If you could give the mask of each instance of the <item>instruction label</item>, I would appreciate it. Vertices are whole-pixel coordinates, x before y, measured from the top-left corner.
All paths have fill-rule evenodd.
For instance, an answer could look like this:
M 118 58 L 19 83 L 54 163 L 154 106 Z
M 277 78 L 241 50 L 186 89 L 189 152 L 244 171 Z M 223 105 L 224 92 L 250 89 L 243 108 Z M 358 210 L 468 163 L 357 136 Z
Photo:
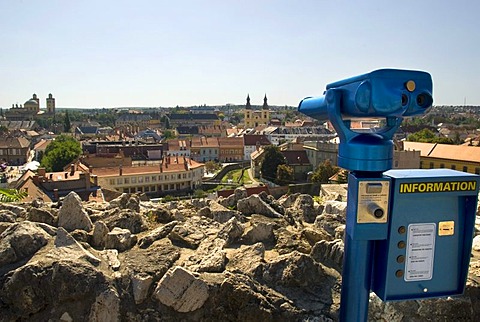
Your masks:
M 408 226 L 407 243 L 405 271 L 404 277 L 405 281 L 412 281 L 431 280 L 433 275 L 434 253 L 435 247 L 436 225 L 435 223 L 427 223 L 423 224 L 411 224 Z

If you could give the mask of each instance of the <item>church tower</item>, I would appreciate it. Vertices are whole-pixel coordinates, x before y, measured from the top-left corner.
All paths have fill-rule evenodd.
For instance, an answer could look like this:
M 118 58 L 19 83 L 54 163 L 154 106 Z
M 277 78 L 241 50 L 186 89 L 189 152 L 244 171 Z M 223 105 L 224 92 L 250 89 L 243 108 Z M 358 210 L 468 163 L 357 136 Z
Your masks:
M 252 123 L 252 106 L 251 106 L 249 94 L 248 93 L 246 100 L 246 104 L 244 112 L 244 120 L 245 128 L 247 128 L 251 127 Z
M 267 97 L 265 93 L 264 102 L 262 108 L 263 110 L 270 109 L 268 108 Z
M 47 113 L 50 114 L 55 114 L 55 97 L 54 99 L 51 93 L 48 96 L 47 100 L 46 98 Z

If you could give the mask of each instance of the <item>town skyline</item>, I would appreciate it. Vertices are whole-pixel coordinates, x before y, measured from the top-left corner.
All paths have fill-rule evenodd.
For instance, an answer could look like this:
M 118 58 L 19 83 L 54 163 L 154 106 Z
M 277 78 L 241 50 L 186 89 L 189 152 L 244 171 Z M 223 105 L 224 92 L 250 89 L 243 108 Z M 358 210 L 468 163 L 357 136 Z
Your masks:
M 475 16 L 480 5 L 472 1 L 451 2 L 430 0 L 419 2 L 409 0 L 396 7 L 378 0 L 359 3 L 316 1 L 246 1 L 239 3 L 212 0 L 200 3 L 184 0 L 173 3 L 165 1 L 140 1 L 135 3 L 120 1 L 84 1 L 77 3 L 49 0 L 45 1 L 17 2 L 0 1 L 0 41 L 5 49 L 0 52 L 0 107 L 8 108 L 15 104 L 24 104 L 35 92 L 43 103 L 49 92 L 58 98 L 58 107 L 88 108 L 200 106 L 242 105 L 249 94 L 253 105 L 261 105 L 265 93 L 271 106 L 297 106 L 303 97 L 321 95 L 328 83 L 382 68 L 425 70 L 431 74 L 434 82 L 434 105 L 480 105 L 477 76 L 480 64 L 476 56 L 480 36 L 474 32 L 480 25 Z

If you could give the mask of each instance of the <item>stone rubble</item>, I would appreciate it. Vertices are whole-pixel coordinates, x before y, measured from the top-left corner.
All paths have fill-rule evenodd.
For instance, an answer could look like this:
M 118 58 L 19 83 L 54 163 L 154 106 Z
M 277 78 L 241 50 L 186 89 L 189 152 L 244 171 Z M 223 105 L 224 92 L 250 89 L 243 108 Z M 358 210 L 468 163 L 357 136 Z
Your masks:
M 248 196 L 245 188 L 239 188 L 229 197 L 216 200 L 198 199 L 159 204 L 141 200 L 137 195 L 124 194 L 108 203 L 83 203 L 73 191 L 59 202 L 50 204 L 42 202 L 0 204 L 0 321 L 31 320 L 42 321 L 338 321 L 339 314 L 346 204 L 345 187 L 338 187 L 332 192 L 322 185 L 322 201 L 300 193 L 283 196 L 277 200 L 264 193 Z M 453 298 L 382 303 L 372 292 L 370 302 L 369 321 L 477 321 L 480 314 L 480 239 L 476 236 L 465 295 Z M 476 233 L 480 233 L 480 220 L 477 220 Z

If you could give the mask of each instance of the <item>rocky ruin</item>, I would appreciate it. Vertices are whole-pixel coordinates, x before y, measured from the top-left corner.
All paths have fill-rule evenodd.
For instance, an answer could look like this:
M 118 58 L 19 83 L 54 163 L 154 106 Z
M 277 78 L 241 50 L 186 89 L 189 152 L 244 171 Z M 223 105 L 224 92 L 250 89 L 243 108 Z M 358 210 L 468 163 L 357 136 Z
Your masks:
M 162 203 L 142 202 L 137 195 L 124 194 L 108 203 L 85 203 L 73 192 L 57 203 L 48 204 L 41 202 L 0 204 L 0 321 L 303 321 L 337 321 L 339 313 L 346 203 L 342 196 L 330 196 L 319 205 L 310 195 L 297 194 L 284 196 L 277 200 L 265 194 L 247 196 L 245 189 L 238 188 L 232 196 L 215 200 L 200 199 Z M 372 293 L 369 316 L 369 321 L 478 321 L 480 316 L 480 238 L 476 236 L 466 293 L 462 297 L 417 301 L 383 303 Z

